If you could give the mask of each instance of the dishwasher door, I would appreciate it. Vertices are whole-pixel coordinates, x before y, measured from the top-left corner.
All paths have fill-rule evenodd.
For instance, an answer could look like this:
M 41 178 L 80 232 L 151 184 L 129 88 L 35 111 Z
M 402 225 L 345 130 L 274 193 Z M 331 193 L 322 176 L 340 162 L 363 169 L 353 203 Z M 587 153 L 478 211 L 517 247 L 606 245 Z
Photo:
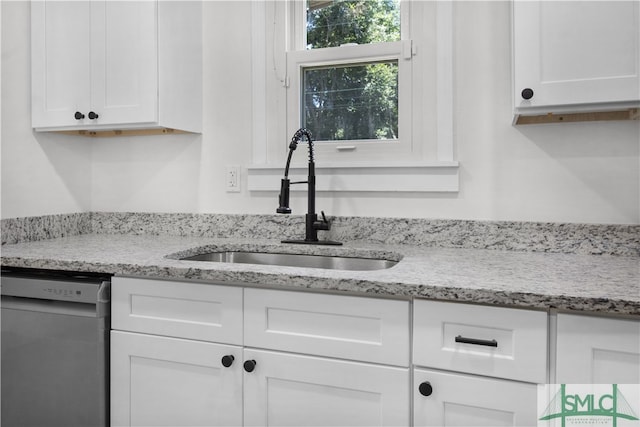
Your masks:
M 63 427 L 106 427 L 108 423 L 108 348 L 109 329 L 108 306 L 104 308 L 104 301 L 84 302 L 70 302 L 79 294 L 100 295 L 100 286 L 106 284 L 33 280 L 21 278 L 16 285 L 16 279 L 2 277 L 1 332 L 1 425 L 8 427 Z M 9 295 L 11 287 L 20 289 L 29 294 L 37 294 L 43 290 L 50 295 L 50 299 Z M 36 282 L 40 285 L 35 291 L 28 288 Z

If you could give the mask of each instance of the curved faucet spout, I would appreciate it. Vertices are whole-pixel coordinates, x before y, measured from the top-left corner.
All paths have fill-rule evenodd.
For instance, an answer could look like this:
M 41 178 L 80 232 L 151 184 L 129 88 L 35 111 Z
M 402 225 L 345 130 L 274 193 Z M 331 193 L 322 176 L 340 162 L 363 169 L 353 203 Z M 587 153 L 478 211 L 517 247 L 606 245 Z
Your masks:
M 281 188 L 279 196 L 279 206 L 275 212 L 289 215 L 292 211 L 289 206 L 290 194 L 290 184 L 308 183 L 308 211 L 306 215 L 306 222 L 305 240 L 283 240 L 282 243 L 299 243 L 318 244 L 341 245 L 341 242 L 327 241 L 319 241 L 317 235 L 317 230 L 330 230 L 330 223 L 322 213 L 322 220 L 318 221 L 317 215 L 315 211 L 315 165 L 311 132 L 305 128 L 301 128 L 295 132 L 289 145 L 289 151 L 284 173 L 284 177 L 281 181 Z M 309 156 L 308 165 L 308 176 L 307 181 L 295 182 L 291 183 L 288 177 L 291 159 L 293 153 L 296 149 L 299 142 L 304 137 L 307 139 Z

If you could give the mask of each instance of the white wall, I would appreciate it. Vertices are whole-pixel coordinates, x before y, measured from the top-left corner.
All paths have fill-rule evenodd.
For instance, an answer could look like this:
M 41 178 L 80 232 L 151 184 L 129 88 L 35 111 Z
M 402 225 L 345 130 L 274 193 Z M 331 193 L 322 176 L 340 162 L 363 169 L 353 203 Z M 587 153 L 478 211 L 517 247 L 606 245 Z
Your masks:
M 227 193 L 224 188 L 225 166 L 251 164 L 251 77 L 250 2 L 204 2 L 204 134 L 88 140 L 54 135 L 34 136 L 29 126 L 29 50 L 28 2 L 2 2 L 2 217 L 85 211 L 207 212 L 218 213 L 276 213 L 278 188 L 269 194 Z M 512 127 L 510 97 L 510 7 L 507 1 L 455 2 L 455 83 L 455 135 L 457 159 L 460 163 L 460 192 L 456 194 L 413 194 L 353 193 L 319 194 L 317 206 L 328 214 L 463 219 L 607 223 L 640 223 L 640 122 L 602 122 Z M 292 198 L 294 213 L 302 214 L 305 210 L 304 193 Z

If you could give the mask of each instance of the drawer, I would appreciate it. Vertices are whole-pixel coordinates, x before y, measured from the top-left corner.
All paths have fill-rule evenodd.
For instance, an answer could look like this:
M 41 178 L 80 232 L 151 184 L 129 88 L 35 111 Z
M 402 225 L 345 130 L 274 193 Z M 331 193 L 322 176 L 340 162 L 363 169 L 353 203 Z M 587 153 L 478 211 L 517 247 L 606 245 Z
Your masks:
M 547 383 L 547 312 L 420 300 L 414 302 L 413 360 L 415 365 L 537 383 Z
M 245 289 L 245 346 L 387 364 L 407 367 L 409 363 L 409 301 L 404 301 L 348 296 L 256 289 Z
M 126 331 L 241 345 L 242 343 L 242 288 L 238 287 L 147 279 L 115 277 L 112 281 L 112 329 Z

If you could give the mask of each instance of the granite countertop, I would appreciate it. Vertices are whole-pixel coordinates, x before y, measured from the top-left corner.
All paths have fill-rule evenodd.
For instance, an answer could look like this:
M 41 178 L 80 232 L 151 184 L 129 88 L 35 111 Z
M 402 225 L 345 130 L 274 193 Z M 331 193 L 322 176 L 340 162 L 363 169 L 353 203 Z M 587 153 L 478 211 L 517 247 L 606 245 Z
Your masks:
M 640 316 L 640 258 L 606 255 L 528 252 L 489 249 L 430 247 L 419 245 L 400 245 L 353 241 L 337 247 L 326 246 L 281 244 L 278 239 L 225 238 L 169 235 L 101 234 L 90 233 L 66 237 L 2 245 L 2 266 L 105 272 L 116 274 L 181 280 L 185 279 L 222 283 L 290 289 L 309 289 L 403 298 L 420 297 L 463 302 L 495 304 L 527 308 L 573 310 L 586 312 Z M 400 260 L 393 268 L 374 271 L 345 271 L 276 266 L 189 261 L 180 261 L 179 257 L 218 250 L 231 250 L 317 253 L 331 255 L 378 257 Z

